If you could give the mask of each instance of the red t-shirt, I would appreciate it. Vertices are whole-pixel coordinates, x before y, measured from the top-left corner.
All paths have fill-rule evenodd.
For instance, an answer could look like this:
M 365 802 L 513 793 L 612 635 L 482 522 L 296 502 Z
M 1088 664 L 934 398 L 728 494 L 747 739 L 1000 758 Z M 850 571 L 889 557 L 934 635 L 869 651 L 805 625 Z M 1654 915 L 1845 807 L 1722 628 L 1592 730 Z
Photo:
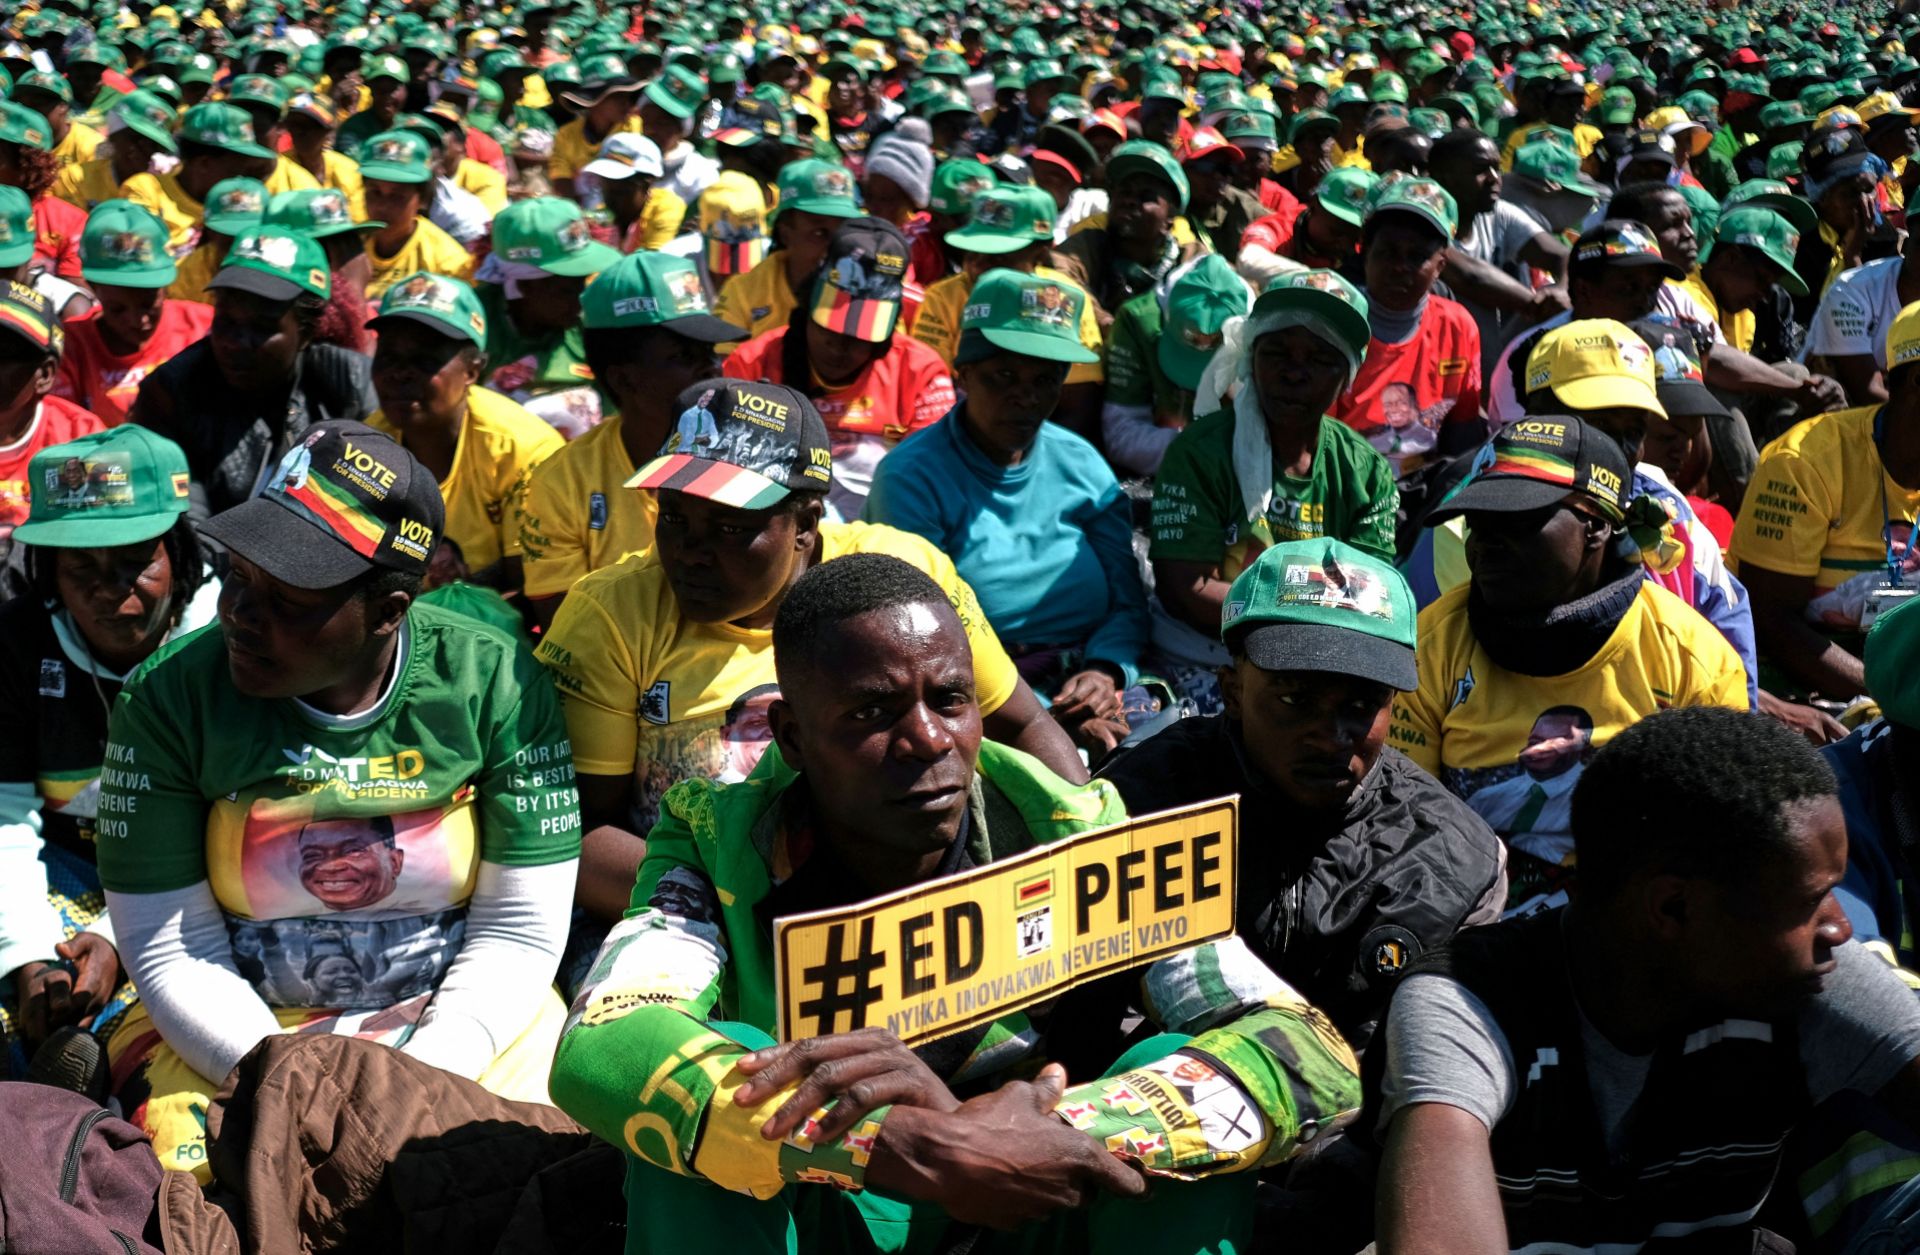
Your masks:
M 1259 199 L 1264 208 L 1275 214 L 1289 214 L 1291 218 L 1297 218 L 1302 206 L 1301 202 L 1285 187 L 1271 179 L 1263 177 L 1260 182 Z
M 1410 339 L 1397 345 L 1371 339 L 1364 364 L 1350 390 L 1336 402 L 1333 416 L 1355 429 L 1404 473 L 1419 467 L 1435 447 L 1442 425 L 1471 422 L 1479 416 L 1482 390 L 1479 332 L 1470 314 L 1457 302 L 1431 294 L 1420 327 Z
M 158 325 L 148 342 L 131 355 L 117 356 L 108 349 L 100 334 L 97 312 L 66 324 L 67 343 L 52 390 L 53 394 L 88 408 L 110 428 L 124 423 L 142 380 L 182 349 L 207 335 L 214 309 L 206 304 L 171 299 L 164 301 Z
M 42 449 L 67 442 L 101 429 L 104 425 L 97 416 L 67 400 L 50 395 L 42 399 L 39 412 L 26 434 L 12 444 L 0 446 L 0 537 L 9 536 L 14 527 L 29 518 L 30 502 L 27 474 L 32 457 Z
M 72 204 L 51 196 L 43 196 L 33 204 L 33 217 L 36 240 L 34 260 L 59 277 L 74 282 L 82 282 L 78 241 L 87 220 L 87 214 Z
M 1281 257 L 1287 258 L 1308 267 L 1338 269 L 1339 259 L 1316 256 L 1306 251 L 1306 240 L 1298 235 L 1296 229 L 1305 210 L 1304 204 L 1293 198 L 1292 204 L 1251 223 L 1242 234 L 1240 248 L 1243 253 L 1249 246 L 1258 245 Z M 1291 193 L 1280 190 L 1291 199 Z
M 501 145 L 477 127 L 470 127 L 466 132 L 465 141 L 467 157 L 491 167 L 504 176 L 511 178 L 513 174 Z

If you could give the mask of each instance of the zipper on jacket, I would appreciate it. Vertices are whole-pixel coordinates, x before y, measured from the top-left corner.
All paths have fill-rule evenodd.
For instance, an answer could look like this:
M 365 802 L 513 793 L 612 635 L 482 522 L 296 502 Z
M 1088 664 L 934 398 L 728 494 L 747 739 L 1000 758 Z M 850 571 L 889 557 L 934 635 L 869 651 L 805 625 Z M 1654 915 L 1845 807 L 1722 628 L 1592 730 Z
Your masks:
M 85 1140 L 97 1124 L 109 1117 L 110 1113 L 106 1108 L 98 1108 L 85 1116 L 71 1138 L 63 1161 L 60 1182 L 59 1199 L 62 1204 L 72 1205 L 76 1194 L 82 1154 Z

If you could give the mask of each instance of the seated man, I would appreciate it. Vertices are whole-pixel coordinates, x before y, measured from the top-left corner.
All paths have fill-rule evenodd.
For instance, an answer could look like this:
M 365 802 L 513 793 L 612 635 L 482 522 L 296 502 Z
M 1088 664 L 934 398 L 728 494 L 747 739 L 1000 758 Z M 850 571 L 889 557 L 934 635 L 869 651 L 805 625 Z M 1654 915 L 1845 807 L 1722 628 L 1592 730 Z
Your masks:
M 1415 606 L 1404 582 L 1386 562 L 1335 539 L 1276 544 L 1234 580 L 1223 634 L 1234 662 L 1223 674 L 1225 714 L 1182 719 L 1101 768 L 1133 814 L 1148 814 L 1219 796 L 1241 794 L 1238 931 L 1262 961 L 1325 1011 L 1356 1049 L 1362 1049 L 1406 963 L 1447 941 L 1459 928 L 1495 920 L 1505 902 L 1504 849 L 1484 821 L 1387 741 L 1394 699 L 1415 687 Z
M 1856 944 L 1835 890 L 1846 868 L 1847 833 L 1832 774 L 1803 739 L 1773 721 L 1707 708 L 1656 713 L 1600 750 L 1575 792 L 1572 823 L 1581 869 L 1581 895 L 1572 906 L 1467 932 L 1401 982 L 1383 1027 L 1364 1128 L 1385 1140 L 1377 1208 L 1379 1252 L 1638 1249 L 1657 1238 L 1678 1239 L 1674 1249 L 1762 1251 L 1751 1230 L 1782 1174 L 1782 1142 L 1814 1105 L 1847 1090 L 1871 1097 L 1908 1128 L 1920 1128 L 1920 1005 L 1890 969 Z
M 1750 593 L 1759 648 L 1788 686 L 1834 700 L 1849 700 L 1864 691 L 1860 636 L 1880 611 L 1920 585 L 1920 555 L 1912 547 L 1913 524 L 1920 507 L 1920 327 L 1920 310 L 1910 306 L 1887 333 L 1887 402 L 1836 411 L 1805 420 L 1766 446 L 1738 515 L 1730 552 Z
M 509 1097 L 540 1101 L 563 1007 L 551 987 L 566 929 L 581 841 L 566 730 L 549 681 L 516 643 L 464 616 L 414 603 L 445 517 L 431 474 L 391 440 L 356 422 L 309 427 L 256 497 L 206 523 L 205 534 L 230 550 L 231 568 L 220 597 L 220 631 L 198 631 L 166 646 L 124 684 L 109 729 L 96 826 L 100 878 L 142 1007 L 120 1021 L 107 1044 L 122 1109 L 151 1134 L 162 1165 L 207 1175 L 205 1110 L 222 1077 L 263 1038 L 287 1031 L 368 1036 Z
M 1592 752 L 1636 721 L 1667 707 L 1713 704 L 1748 710 L 1748 679 L 1739 656 L 1714 627 L 1618 551 L 1631 465 L 1617 441 L 1577 417 L 1539 416 L 1515 423 L 1493 441 L 1492 463 L 1429 517 L 1430 526 L 1466 514 L 1469 581 L 1429 605 L 1419 616 L 1419 686 L 1394 706 L 1390 741 L 1470 804 L 1510 845 L 1511 902 L 1521 908 L 1562 891 L 1572 872 L 1569 796 Z
M 1190 191 L 1186 175 L 1167 148 L 1149 140 L 1135 140 L 1119 145 L 1109 158 L 1106 175 L 1111 190 L 1109 212 L 1105 224 L 1075 230 L 1056 252 L 1056 268 L 1093 297 L 1101 327 L 1107 326 L 1124 302 L 1154 287 L 1178 265 L 1207 250 L 1189 235 L 1184 243 L 1174 227 L 1186 210 Z
M 1358 252 L 1369 198 L 1380 179 L 1361 166 L 1329 171 L 1316 185 L 1305 206 L 1297 204 L 1258 219 L 1247 228 L 1240 243 L 1236 269 L 1251 284 L 1261 289 L 1278 274 L 1297 269 L 1343 269 Z
M 958 1225 L 1024 1226 L 1022 1250 L 1217 1249 L 1250 1236 L 1250 1178 L 1213 1178 L 1285 1160 L 1356 1101 L 1350 1052 L 1321 1014 L 1259 964 L 1236 938 L 1195 947 L 1072 992 L 1051 1013 L 1021 1010 L 909 1051 L 890 1033 L 872 1028 L 774 1046 L 774 952 L 767 919 L 880 896 L 1123 818 L 1110 787 L 1070 785 L 1031 758 L 985 739 L 973 680 L 972 645 L 946 591 L 912 566 L 881 554 L 860 554 L 823 564 L 797 582 L 774 619 L 780 697 L 770 709 L 776 743 L 745 782 L 686 781 L 668 793 L 631 901 L 576 1002 L 551 1081 L 559 1103 L 601 1137 L 627 1150 L 628 1252 L 684 1249 L 690 1223 L 708 1250 L 775 1249 L 797 1223 L 803 1252 L 865 1249 L 870 1235 L 933 1249 Z M 1136 988 L 1166 1034 L 1135 1043 L 1102 1079 L 1073 1086 L 1059 1061 L 1034 1080 L 988 1088 L 1014 1065 L 1050 1055 L 1056 1033 L 1118 1053 L 1121 1018 Z M 1198 1086 L 1206 1100 L 1150 1106 L 1136 1095 Z M 1166 1179 L 1145 1203 L 1141 1171 Z
M 1086 772 L 1068 737 L 1019 676 L 951 562 L 926 540 L 888 527 L 822 520 L 832 469 L 825 425 L 804 395 L 779 385 L 710 378 L 680 394 L 678 428 L 627 485 L 659 494 L 654 549 L 583 577 L 572 587 L 537 651 L 560 686 L 579 768 L 587 836 L 579 899 L 586 911 L 610 923 L 624 912 L 627 892 L 667 789 L 684 778 L 741 778 L 751 771 L 768 744 L 767 707 L 778 692 L 770 635 L 772 620 L 790 585 L 812 566 L 851 552 L 885 552 L 928 571 L 960 609 L 975 645 L 985 726 L 1001 741 L 1032 753 L 1062 775 L 1083 780 Z

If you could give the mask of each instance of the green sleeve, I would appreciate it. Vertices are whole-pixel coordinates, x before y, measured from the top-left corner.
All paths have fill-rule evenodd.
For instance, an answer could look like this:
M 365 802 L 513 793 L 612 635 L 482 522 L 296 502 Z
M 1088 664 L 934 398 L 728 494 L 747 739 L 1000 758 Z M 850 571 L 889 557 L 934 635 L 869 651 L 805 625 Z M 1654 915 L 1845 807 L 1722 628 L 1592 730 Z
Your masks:
M 1169 445 L 1155 480 L 1149 555 L 1152 560 L 1219 561 L 1225 553 L 1232 512 L 1237 513 L 1230 465 L 1217 465 L 1224 447 L 1214 436 L 1218 422 L 1231 423 L 1231 414 L 1224 412 L 1189 426 Z
M 1398 507 L 1397 479 L 1393 465 L 1355 433 L 1347 445 L 1351 474 L 1344 476 L 1355 496 L 1342 512 L 1346 520 L 1345 531 L 1337 537 L 1390 562 L 1396 561 L 1396 519 Z
M 170 672 L 191 664 L 197 653 L 171 660 L 171 667 L 149 667 L 125 687 L 115 703 L 100 778 L 101 786 L 96 832 L 96 854 L 103 887 L 120 893 L 155 893 L 188 887 L 207 878 L 205 838 L 209 804 L 191 766 L 218 747 L 207 747 L 194 714 L 201 707 L 188 693 L 168 693 Z M 246 729 L 227 729 L 231 736 L 246 737 Z
M 602 1138 L 661 1169 L 696 1177 L 763 1199 L 798 1181 L 859 1188 L 885 1111 L 877 1111 L 832 1145 L 815 1145 L 805 1127 L 780 1142 L 768 1142 L 758 1127 L 794 1094 L 797 1082 L 751 1106 L 736 1102 L 735 1093 L 747 1079 L 734 1065 L 750 1049 L 709 1023 L 728 977 L 729 958 L 720 901 L 690 824 L 696 810 L 712 803 L 710 781 L 684 781 L 667 792 L 636 881 L 629 912 L 610 934 L 571 1009 L 548 1086 L 555 1103 Z
M 541 866 L 579 858 L 582 837 L 574 768 L 566 724 L 550 677 L 526 648 L 500 637 L 507 656 L 496 691 L 498 703 L 508 709 L 492 731 L 483 772 L 478 780 L 483 858 L 498 865 Z
M 1114 405 L 1149 406 L 1152 400 L 1152 376 L 1148 359 L 1148 333 L 1141 320 L 1136 301 L 1129 301 L 1120 310 L 1109 329 L 1106 350 L 1106 400 Z M 1150 292 L 1146 299 L 1154 299 Z

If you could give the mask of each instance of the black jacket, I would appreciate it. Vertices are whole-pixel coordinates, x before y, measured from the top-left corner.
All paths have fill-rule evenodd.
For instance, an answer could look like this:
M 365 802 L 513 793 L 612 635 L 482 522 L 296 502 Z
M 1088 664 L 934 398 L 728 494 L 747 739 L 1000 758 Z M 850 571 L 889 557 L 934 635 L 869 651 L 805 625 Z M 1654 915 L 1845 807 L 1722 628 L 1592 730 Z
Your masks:
M 193 507 L 196 518 L 215 514 L 251 498 L 263 479 L 300 434 L 313 424 L 332 419 L 364 420 L 379 407 L 370 382 L 371 358 L 335 345 L 308 345 L 297 361 L 289 393 L 271 412 L 262 412 L 255 399 L 239 396 L 225 382 L 205 337 L 186 347 L 143 380 L 129 419 L 178 443 L 185 452 L 193 485 Z
M 1356 1050 L 1364 1047 L 1401 973 L 1419 955 L 1442 944 L 1463 926 L 1496 920 L 1505 899 L 1504 852 L 1498 838 L 1474 812 L 1400 752 L 1388 747 L 1337 822 L 1310 817 L 1255 778 L 1245 759 L 1239 729 L 1223 716 L 1184 719 L 1113 759 L 1099 773 L 1117 787 L 1130 814 L 1141 815 L 1239 792 L 1241 796 L 1237 931 L 1272 969 L 1331 1017 Z

